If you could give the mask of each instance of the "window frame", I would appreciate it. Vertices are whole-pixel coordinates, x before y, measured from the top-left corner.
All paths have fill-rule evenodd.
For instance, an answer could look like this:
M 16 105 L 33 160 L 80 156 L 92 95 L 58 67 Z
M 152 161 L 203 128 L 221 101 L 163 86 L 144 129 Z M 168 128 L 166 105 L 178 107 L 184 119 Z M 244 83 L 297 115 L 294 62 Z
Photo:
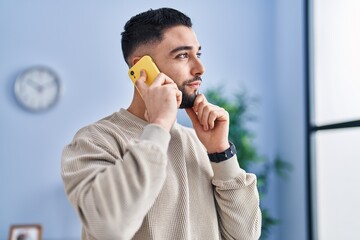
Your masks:
M 307 214 L 308 240 L 318 240 L 317 223 L 318 223 L 316 210 L 317 208 L 316 169 L 316 159 L 315 154 L 316 148 L 315 137 L 317 132 L 338 129 L 343 129 L 360 127 L 360 120 L 347 121 L 324 125 L 318 125 L 314 124 L 314 98 L 315 94 L 314 89 L 314 84 L 316 80 L 314 77 L 314 72 L 315 66 L 313 60 L 313 56 L 314 52 L 313 47 L 313 16 L 314 18 L 313 5 L 313 0 L 304 0 L 304 46 L 305 51 L 304 54 L 305 88 L 305 105 L 306 109 L 305 113 L 306 125 L 305 143 L 306 155 L 306 175 L 307 197 Z

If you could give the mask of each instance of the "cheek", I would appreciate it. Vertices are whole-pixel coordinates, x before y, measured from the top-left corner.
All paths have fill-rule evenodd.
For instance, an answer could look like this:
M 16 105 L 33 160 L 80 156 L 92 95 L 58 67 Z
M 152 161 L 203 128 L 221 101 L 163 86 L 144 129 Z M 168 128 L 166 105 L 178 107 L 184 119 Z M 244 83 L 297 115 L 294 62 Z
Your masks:
M 177 71 L 178 72 L 174 72 L 171 77 L 170 75 L 169 78 L 170 76 L 172 80 L 173 79 L 178 86 L 180 85 L 181 86 L 184 82 L 186 80 L 186 76 L 181 72 Z
M 163 68 L 165 69 L 161 69 L 161 71 L 171 78 L 177 85 L 181 85 L 186 79 L 186 76 L 185 69 L 181 67 L 172 65 L 168 65 Z

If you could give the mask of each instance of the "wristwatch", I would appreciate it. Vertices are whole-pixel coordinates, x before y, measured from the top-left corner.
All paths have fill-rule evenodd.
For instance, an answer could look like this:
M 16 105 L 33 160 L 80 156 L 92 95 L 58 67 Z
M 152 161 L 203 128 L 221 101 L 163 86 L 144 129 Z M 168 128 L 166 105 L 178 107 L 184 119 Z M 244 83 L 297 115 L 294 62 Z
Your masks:
M 235 146 L 232 142 L 229 141 L 230 147 L 223 152 L 218 153 L 214 153 L 208 154 L 210 161 L 213 162 L 218 163 L 229 159 L 234 156 L 237 152 Z

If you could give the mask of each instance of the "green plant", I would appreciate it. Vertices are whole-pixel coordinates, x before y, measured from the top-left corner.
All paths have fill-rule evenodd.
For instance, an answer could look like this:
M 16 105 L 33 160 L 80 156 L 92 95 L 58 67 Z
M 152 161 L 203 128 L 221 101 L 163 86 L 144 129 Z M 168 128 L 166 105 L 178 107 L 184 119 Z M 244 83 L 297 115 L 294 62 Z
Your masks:
M 257 102 L 257 99 L 249 97 L 247 93 L 243 91 L 235 95 L 233 99 L 226 98 L 222 96 L 222 88 L 213 88 L 207 90 L 205 93 L 209 102 L 222 107 L 227 110 L 230 116 L 230 126 L 229 139 L 233 142 L 237 149 L 238 154 L 237 155 L 240 166 L 246 171 L 253 171 L 257 176 L 257 182 L 260 198 L 260 205 L 262 213 L 262 234 L 260 239 L 264 240 L 268 238 L 271 232 L 271 228 L 280 222 L 277 218 L 273 217 L 268 208 L 262 204 L 262 200 L 266 195 L 268 191 L 270 174 L 274 172 L 277 176 L 286 177 L 290 169 L 291 171 L 291 165 L 277 157 L 273 160 L 269 160 L 269 159 L 260 155 L 254 143 L 255 135 L 253 131 L 248 127 L 247 123 L 255 121 L 256 119 L 251 113 L 251 105 Z

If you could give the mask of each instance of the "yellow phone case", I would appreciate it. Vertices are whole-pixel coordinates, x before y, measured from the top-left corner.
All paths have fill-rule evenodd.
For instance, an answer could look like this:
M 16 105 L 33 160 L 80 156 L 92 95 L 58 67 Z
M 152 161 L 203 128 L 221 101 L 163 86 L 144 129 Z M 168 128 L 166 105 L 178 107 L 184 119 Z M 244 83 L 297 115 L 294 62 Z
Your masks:
M 135 84 L 136 80 L 140 78 L 140 70 L 142 69 L 146 71 L 147 77 L 146 81 L 147 85 L 151 85 L 153 81 L 158 75 L 160 72 L 156 65 L 153 61 L 151 57 L 147 55 L 145 55 L 133 66 L 129 69 L 128 74 L 133 83 Z

